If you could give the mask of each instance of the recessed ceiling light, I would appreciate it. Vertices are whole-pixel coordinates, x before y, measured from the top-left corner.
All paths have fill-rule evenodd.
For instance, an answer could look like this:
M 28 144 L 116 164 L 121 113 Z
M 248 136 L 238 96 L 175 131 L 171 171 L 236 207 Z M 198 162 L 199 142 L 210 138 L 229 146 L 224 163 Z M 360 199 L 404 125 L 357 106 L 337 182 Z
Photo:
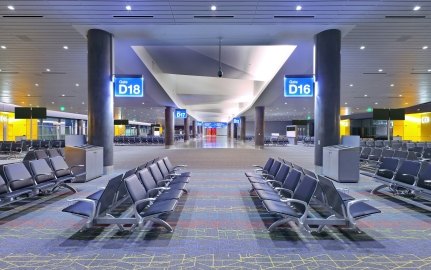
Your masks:
M 65 97 L 65 94 L 60 95 L 63 97 Z
M 1 72 L 2 72 L 1 68 L 0 71 Z
M 52 101 L 51 104 L 55 104 L 56 103 Z
M 348 103 L 346 102 L 343 104 L 348 105 Z
M 424 50 L 428 49 L 428 45 L 427 47 L 426 45 L 421 48 Z
M 126 5 L 125 9 L 128 11 L 131 11 L 132 9 L 133 8 L 129 5 Z
M 29 104 L 29 106 L 32 106 L 32 104 Z
M 63 49 L 68 50 L 69 48 L 69 47 L 65 45 L 64 47 L 63 45 Z
M 408 105 L 410 103 L 406 102 L 405 105 Z
M 431 72 L 431 69 L 426 70 L 429 72 Z
M 7 47 L 3 45 L 1 45 L 0 48 L 3 49 L 7 49 Z
M 77 83 L 74 85 L 77 87 L 81 86 Z
M 302 10 L 302 6 L 301 5 L 297 5 L 296 7 L 296 11 L 301 11 Z
M 217 6 L 215 5 L 211 5 L 210 9 L 212 10 L 210 11 L 216 11 L 217 10 Z
M 356 108 L 356 110 L 359 110 L 359 108 Z
M 391 87 L 394 87 L 394 84 L 390 84 Z
M 364 97 L 368 97 L 368 95 L 366 94 L 364 94 Z
M 286 105 L 287 105 L 287 102 L 283 103 Z
M 355 85 L 353 84 L 348 85 L 351 87 L 352 87 Z
M 142 102 L 142 106 L 143 105 L 146 103 Z
M 10 5 L 8 7 L 9 10 L 15 10 L 14 6 Z
M 363 50 L 366 48 L 363 44 L 361 47 L 360 45 L 360 49 Z
M 51 71 L 48 67 L 46 70 L 46 72 L 50 72 Z
M 32 96 L 30 95 L 32 94 L 27 94 L 28 97 Z
M 86 104 L 84 103 L 86 102 L 82 102 L 82 105 Z
M 402 97 L 401 93 L 399 96 L 400 97 Z
M 413 11 L 417 11 L 421 9 L 421 6 L 417 5 L 415 7 L 414 5 Z
M 376 105 L 378 105 L 378 102 L 373 103 Z
M 37 83 L 35 83 L 35 86 L 38 87 L 40 85 Z
M 379 69 L 378 72 L 383 72 L 383 69 Z

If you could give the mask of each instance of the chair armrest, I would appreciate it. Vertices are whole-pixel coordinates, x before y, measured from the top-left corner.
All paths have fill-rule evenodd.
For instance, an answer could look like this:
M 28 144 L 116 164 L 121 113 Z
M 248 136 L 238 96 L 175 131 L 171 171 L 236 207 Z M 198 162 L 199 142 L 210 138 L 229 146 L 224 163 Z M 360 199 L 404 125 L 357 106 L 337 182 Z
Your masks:
M 431 180 L 424 180 L 424 184 L 429 185 L 431 185 Z
M 290 190 L 285 188 L 279 187 L 277 187 L 274 189 L 280 193 L 280 191 L 284 191 L 288 193 L 292 196 L 293 196 L 293 191 Z
M 181 176 L 181 174 L 177 173 L 169 173 L 168 176 Z
M 347 188 L 337 188 L 336 187 L 337 191 L 341 191 L 345 193 L 349 193 L 349 189 Z
M 173 167 L 174 170 L 180 168 L 188 167 L 186 166 L 188 165 L 181 164 L 179 165 L 177 165 Z
M 274 176 L 269 174 L 263 173 L 262 176 L 266 179 L 270 178 L 268 179 L 274 179 Z
M 156 200 L 156 198 L 145 198 L 140 200 L 139 200 L 134 203 L 134 210 L 135 214 L 139 214 L 137 210 L 137 207 L 141 204 L 147 202 L 152 202 Z
M 35 178 L 41 176 L 54 176 L 54 174 L 52 173 L 40 173 L 42 174 L 38 174 L 34 176 Z
M 279 180 L 275 180 L 271 179 L 273 180 L 265 180 L 265 182 L 270 183 L 277 183 L 281 185 L 282 185 L 282 182 L 278 181 Z
M 288 203 L 288 204 L 293 203 L 298 203 L 303 205 L 303 206 L 307 208 L 308 206 L 309 205 L 305 202 L 300 200 L 288 198 L 286 199 L 280 199 L 280 201 Z
M 367 199 L 357 199 L 347 202 L 346 208 L 347 216 L 349 220 L 353 225 L 355 224 L 355 220 L 354 219 L 351 215 L 350 208 L 355 204 L 361 202 L 370 201 Z
M 263 169 L 263 167 L 259 165 L 252 165 L 252 167 Z
M 96 201 L 90 199 L 84 198 L 77 198 L 73 199 L 66 200 L 69 202 L 86 202 L 90 204 L 92 208 L 91 214 L 89 218 L 91 219 L 91 220 L 95 218 L 96 212 Z
M 156 187 L 158 188 L 153 188 L 147 191 L 147 193 L 151 193 L 152 191 L 161 190 L 170 190 L 170 187 Z

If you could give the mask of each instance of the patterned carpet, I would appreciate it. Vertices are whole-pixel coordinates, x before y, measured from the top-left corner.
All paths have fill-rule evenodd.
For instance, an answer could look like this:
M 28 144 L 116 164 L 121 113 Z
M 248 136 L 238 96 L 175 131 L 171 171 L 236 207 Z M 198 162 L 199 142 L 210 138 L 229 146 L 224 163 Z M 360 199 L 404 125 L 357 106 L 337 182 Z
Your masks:
M 359 184 L 337 185 L 349 188 L 351 195 L 358 198 L 368 198 L 371 204 L 384 212 L 359 221 L 359 226 L 363 232 L 359 233 L 346 229 L 330 228 L 320 234 L 303 232 L 294 226 L 284 226 L 269 234 L 267 228 L 275 219 L 265 211 L 259 201 L 248 194 L 249 184 L 243 174 L 253 164 L 261 164 L 270 156 L 282 156 L 312 170 L 313 149 L 309 147 L 274 147 L 260 150 L 244 147 L 233 149 L 197 149 L 191 148 L 167 150 L 157 146 L 130 147 L 115 147 L 115 173 L 122 172 L 157 156 L 169 156 L 174 163 L 187 163 L 193 175 L 190 184 L 190 193 L 182 198 L 175 212 L 165 218 L 174 228 L 174 233 L 168 233 L 160 227 L 152 227 L 147 231 L 119 232 L 115 226 L 103 227 L 80 231 L 84 223 L 81 218 L 60 211 L 69 204 L 66 199 L 85 196 L 106 183 L 108 176 L 82 184 L 75 185 L 81 192 L 74 194 L 64 191 L 48 196 L 32 199 L 0 209 L 0 269 L 431 269 L 431 213 L 384 195 L 369 195 L 369 190 L 377 184 L 363 177 Z

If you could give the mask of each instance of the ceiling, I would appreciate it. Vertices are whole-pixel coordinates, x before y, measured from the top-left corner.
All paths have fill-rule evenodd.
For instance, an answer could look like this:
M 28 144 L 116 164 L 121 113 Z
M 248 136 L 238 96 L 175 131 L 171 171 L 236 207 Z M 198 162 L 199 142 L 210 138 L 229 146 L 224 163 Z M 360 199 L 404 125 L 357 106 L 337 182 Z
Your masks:
M 115 69 L 116 74 L 144 74 L 146 90 L 144 98 L 132 101 L 116 99 L 115 106 L 120 107 L 126 117 L 144 122 L 154 122 L 163 119 L 163 107 L 181 105 L 195 109 L 195 118 L 204 118 L 212 111 L 218 114 L 214 119 L 225 113 L 232 114 L 219 109 L 229 103 L 245 103 L 240 100 L 233 101 L 214 92 L 209 98 L 197 89 L 183 89 L 175 96 L 165 86 L 167 81 L 158 79 L 160 74 L 152 72 L 154 65 L 144 62 L 138 51 L 145 50 L 165 76 L 186 83 L 207 77 L 206 81 L 198 83 L 228 85 L 230 80 L 239 80 L 245 84 L 256 80 L 242 64 L 256 63 L 256 57 L 246 57 L 247 48 L 251 52 L 277 45 L 298 46 L 278 71 L 272 71 L 273 79 L 263 83 L 265 90 L 258 98 L 258 92 L 248 101 L 257 105 L 266 106 L 266 120 L 302 119 L 313 114 L 313 101 L 309 99 L 286 100 L 282 94 L 282 79 L 285 74 L 312 74 L 312 39 L 314 34 L 326 29 L 337 28 L 343 31 L 342 45 L 341 104 L 349 112 L 364 112 L 369 107 L 404 107 L 431 101 L 431 1 L 227 1 L 162 1 L 21 1 L 14 0 L 0 2 L 0 46 L 7 46 L 0 50 L 0 101 L 27 106 L 45 106 L 52 110 L 59 110 L 59 106 L 64 106 L 66 111 L 85 114 L 87 109 L 87 63 L 85 31 L 92 26 L 107 30 L 114 34 L 116 48 Z M 226 75 L 223 79 L 214 78 L 218 68 L 217 46 L 220 36 L 226 49 L 222 67 Z M 253 120 L 253 107 L 242 114 Z M 181 63 L 188 56 L 197 56 L 186 65 Z M 217 4 L 217 11 L 210 11 L 210 4 Z M 232 55 L 241 58 L 230 64 Z M 421 10 L 413 11 L 414 5 L 421 5 Z M 301 12 L 294 9 L 299 3 L 302 7 Z M 132 11 L 124 10 L 127 4 L 131 5 Z M 7 5 L 13 5 L 16 10 L 9 10 Z M 181 57 L 176 53 L 181 50 Z M 175 65 L 170 65 L 171 59 Z

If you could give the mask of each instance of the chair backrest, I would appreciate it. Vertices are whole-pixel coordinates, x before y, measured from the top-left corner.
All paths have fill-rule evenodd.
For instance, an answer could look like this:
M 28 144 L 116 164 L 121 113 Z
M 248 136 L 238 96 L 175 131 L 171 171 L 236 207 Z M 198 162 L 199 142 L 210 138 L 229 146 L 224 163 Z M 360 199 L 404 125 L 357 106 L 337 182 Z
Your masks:
M 16 142 L 12 143 L 11 150 L 15 152 L 21 152 L 23 149 L 23 143 L 21 140 L 20 142 Z
M 317 179 L 317 175 L 313 172 L 307 169 L 303 168 L 302 169 L 304 174 L 314 178 Z
M 274 158 L 269 158 L 265 164 L 263 168 L 264 171 L 269 172 L 269 171 L 275 160 Z
M 106 212 L 106 211 L 110 209 L 115 200 L 116 194 L 119 188 L 123 181 L 122 174 L 121 174 L 117 176 L 109 180 L 109 181 L 102 193 L 97 203 L 96 216 Z
M 271 176 L 275 176 L 280 168 L 281 166 L 281 162 L 277 161 L 274 161 L 271 167 L 268 172 L 268 174 L 273 175 Z
M 418 175 L 420 170 L 421 164 L 420 162 L 416 161 L 405 160 L 398 169 L 395 175 L 394 180 L 405 183 L 411 185 L 413 185 L 416 179 L 415 179 Z
M 135 169 L 138 171 L 142 170 L 143 169 L 147 168 L 147 167 L 149 163 L 150 162 L 146 162 L 146 163 L 140 165 Z
M 123 179 L 124 179 L 136 173 L 137 172 L 137 168 L 133 168 L 127 171 L 123 174 Z
M 64 148 L 57 148 L 57 150 L 62 157 L 65 157 L 65 153 Z
M 137 172 L 142 183 L 147 191 L 152 189 L 157 188 L 157 184 L 153 177 L 148 169 L 144 169 L 140 171 Z
M 425 148 L 423 153 L 422 157 L 426 159 L 431 159 L 431 148 Z
M 405 159 L 407 158 L 408 152 L 406 151 L 397 150 L 397 152 L 396 150 L 393 156 L 394 158 Z
M 381 163 L 376 173 L 379 176 L 387 178 L 392 178 L 398 166 L 399 162 L 399 160 L 395 158 L 383 158 Z
M 163 160 L 163 161 L 170 172 L 172 172 L 174 169 L 174 167 L 170 161 L 168 157 L 164 157 Z
M 165 178 L 169 177 L 169 173 L 168 169 L 165 164 L 163 160 L 161 159 L 156 162 L 156 163 L 159 168 L 161 173 L 162 173 L 163 177 Z
M 431 164 L 427 162 L 423 162 L 421 168 L 420 173 L 419 171 L 417 186 L 423 188 L 431 190 L 431 183 L 427 183 L 425 182 L 426 180 L 431 181 Z
M 282 164 L 279 170 L 275 176 L 274 179 L 282 183 L 283 183 L 286 178 L 287 174 L 288 175 L 290 168 L 290 167 L 284 164 Z
M 145 188 L 138 178 L 137 175 L 132 175 L 124 179 L 125 185 L 129 193 L 130 197 L 134 203 L 138 201 L 147 197 L 147 193 Z M 147 204 L 141 204 L 137 206 L 137 211 L 140 212 L 144 209 Z
M 12 164 L 8 164 L 3 166 L 4 174 L 9 184 L 9 186 L 12 191 L 15 190 L 34 185 L 34 182 L 32 176 L 23 163 L 14 163 Z
M 408 154 L 406 159 L 409 160 L 418 160 L 418 158 L 415 152 L 413 151 L 408 151 Z
M 373 148 L 370 154 L 370 156 L 375 156 L 380 157 L 382 153 L 382 149 L 380 148 Z
M 151 164 L 149 167 L 149 169 L 153 177 L 157 183 L 162 180 L 164 180 L 164 178 L 157 165 L 158 164 Z
M 316 189 L 318 181 L 316 179 L 309 176 L 305 175 L 294 192 L 292 198 L 306 202 L 308 204 L 310 201 Z M 296 203 L 292 203 L 295 207 L 297 209 L 302 212 L 306 211 L 305 210 L 304 206 L 300 204 Z
M 7 193 L 9 189 L 8 188 L 7 182 L 4 179 L 0 174 L 0 195 L 3 194 Z
M 42 159 L 49 158 L 49 157 L 44 149 L 40 149 L 42 150 L 35 150 L 34 152 L 37 159 Z
M 388 157 L 393 157 L 395 152 L 394 150 L 390 149 L 384 149 L 381 155 L 381 158 Z
M 0 151 L 5 152 L 10 152 L 12 148 L 12 142 L 3 142 L 0 147 Z
M 52 157 L 61 156 L 59 152 L 58 152 L 56 148 L 50 148 L 52 149 L 47 149 L 46 152 L 48 153 L 49 157 Z
M 303 173 L 303 168 L 300 166 L 293 163 L 292 164 L 293 168 L 302 173 Z
M 361 152 L 360 157 L 360 158 L 365 159 L 367 159 L 370 154 L 372 149 L 369 147 L 364 147 Z
M 340 195 L 333 182 L 329 179 L 321 175 L 318 176 L 320 190 L 322 191 L 324 200 L 326 200 L 322 203 L 324 203 L 337 214 L 344 217 L 346 213 L 345 212 L 344 203 Z
M 60 177 L 70 175 L 71 173 L 70 169 L 68 165 L 65 161 L 63 157 L 59 156 L 57 156 L 55 157 L 49 158 L 51 165 L 54 170 L 57 177 Z
M 35 160 L 29 161 L 29 167 L 30 167 L 33 174 L 33 176 L 35 180 L 38 184 L 44 182 L 49 181 L 55 179 L 55 175 L 52 169 L 49 165 L 45 159 L 38 159 L 40 160 Z
M 283 183 L 282 187 L 291 191 L 294 192 L 300 181 L 302 175 L 299 171 L 295 169 L 291 169 L 284 182 Z

